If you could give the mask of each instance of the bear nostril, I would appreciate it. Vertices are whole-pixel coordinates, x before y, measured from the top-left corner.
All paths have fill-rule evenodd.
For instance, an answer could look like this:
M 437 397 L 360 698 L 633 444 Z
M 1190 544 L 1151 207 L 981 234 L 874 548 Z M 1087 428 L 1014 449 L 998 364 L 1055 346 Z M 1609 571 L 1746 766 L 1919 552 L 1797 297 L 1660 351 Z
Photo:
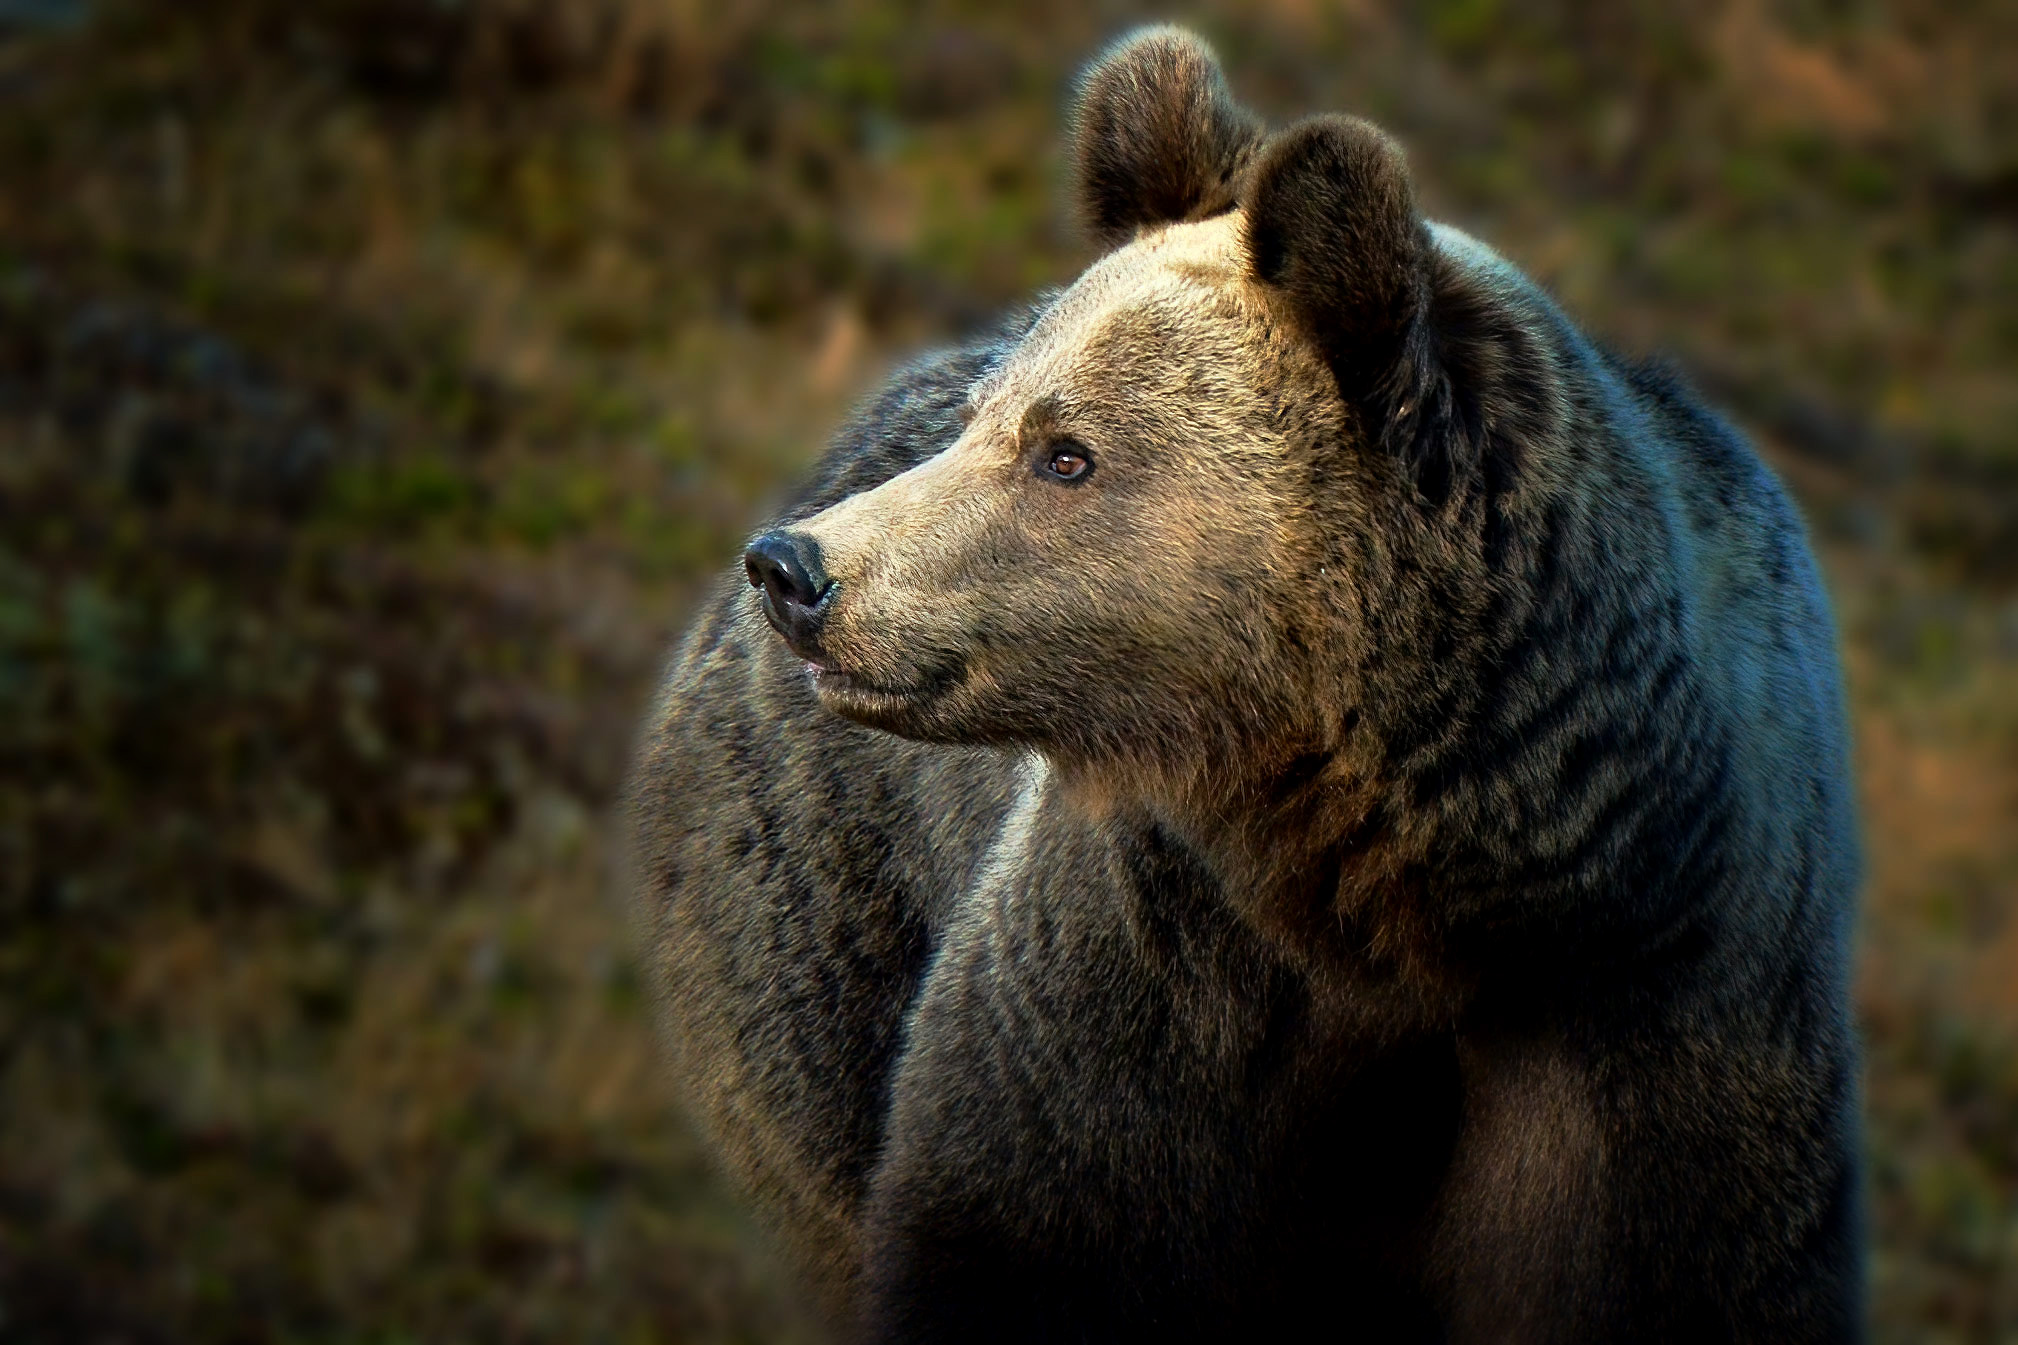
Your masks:
M 821 565 L 817 544 L 809 538 L 783 531 L 773 531 L 760 537 L 747 548 L 744 558 L 746 573 L 752 587 L 763 587 L 780 610 L 789 605 L 807 608 L 817 605 L 831 586 Z

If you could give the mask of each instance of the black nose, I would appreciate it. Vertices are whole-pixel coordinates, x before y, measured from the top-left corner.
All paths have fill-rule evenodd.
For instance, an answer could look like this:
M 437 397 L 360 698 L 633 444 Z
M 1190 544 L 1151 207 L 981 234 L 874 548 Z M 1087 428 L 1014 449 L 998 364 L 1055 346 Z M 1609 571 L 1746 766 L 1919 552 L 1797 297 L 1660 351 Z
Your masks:
M 747 549 L 744 556 L 746 572 L 752 586 L 763 588 L 780 616 L 788 619 L 796 614 L 794 608 L 809 609 L 817 605 L 831 586 L 821 565 L 818 546 L 811 538 L 785 531 L 772 531 L 756 539 Z

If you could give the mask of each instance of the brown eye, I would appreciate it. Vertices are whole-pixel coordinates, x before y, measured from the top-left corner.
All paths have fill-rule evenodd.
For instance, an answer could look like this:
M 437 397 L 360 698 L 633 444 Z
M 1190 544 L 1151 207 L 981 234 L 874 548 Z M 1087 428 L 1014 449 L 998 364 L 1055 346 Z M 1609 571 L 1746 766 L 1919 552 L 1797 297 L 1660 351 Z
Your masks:
M 1043 467 L 1044 474 L 1061 482 L 1072 482 L 1082 479 L 1090 472 L 1092 464 L 1082 445 L 1075 441 L 1065 440 L 1052 445 Z

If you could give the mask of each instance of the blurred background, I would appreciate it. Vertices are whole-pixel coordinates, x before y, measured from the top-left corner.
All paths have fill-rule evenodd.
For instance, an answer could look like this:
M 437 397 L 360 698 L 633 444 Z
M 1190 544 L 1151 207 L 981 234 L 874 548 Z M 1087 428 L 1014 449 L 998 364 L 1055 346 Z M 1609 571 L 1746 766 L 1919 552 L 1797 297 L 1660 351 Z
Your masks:
M 1634 352 L 1668 351 L 1751 430 L 1805 505 L 1844 627 L 1870 854 L 1857 995 L 1867 1042 L 1874 1311 L 1881 1341 L 2018 1341 L 2018 16 L 2003 0 L 1709 0 L 1701 5 L 1286 0 L 1173 11 L 1098 0 L 739 3 L 734 0 L 0 0 L 0 1341 L 684 1341 L 804 1339 L 807 1330 L 661 1082 L 614 882 L 613 793 L 658 659 L 704 584 L 857 399 L 894 365 L 1087 262 L 1058 205 L 1060 106 L 1075 68 L 1106 38 L 1146 17 L 1188 20 L 1218 44 L 1237 92 L 1278 121 L 1331 108 L 1377 117 L 1409 145 L 1424 200 L 1543 279 L 1586 326 Z

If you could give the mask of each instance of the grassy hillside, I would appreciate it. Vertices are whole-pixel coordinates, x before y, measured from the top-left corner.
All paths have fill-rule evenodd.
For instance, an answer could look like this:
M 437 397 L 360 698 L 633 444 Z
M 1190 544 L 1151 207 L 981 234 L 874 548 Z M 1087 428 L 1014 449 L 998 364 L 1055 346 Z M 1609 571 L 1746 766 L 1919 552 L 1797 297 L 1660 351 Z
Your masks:
M 1630 349 L 1670 351 L 1756 432 L 1807 508 L 1845 626 L 1871 855 L 1859 996 L 1869 1048 L 1875 1313 L 1883 1341 L 2018 1339 L 2018 138 L 2018 20 L 1994 3 L 1624 5 L 1284 1 L 1171 13 L 1121 3 L 700 5 L 683 0 L 227 0 L 0 4 L 0 1339 L 26 1341 L 790 1340 L 805 1331 L 658 1077 L 615 887 L 611 798 L 655 664 L 702 584 L 846 410 L 895 360 L 1084 265 L 1056 201 L 1058 109 L 1075 66 L 1136 19 L 1186 18 L 1218 42 L 1236 87 L 1278 121 L 1321 108 L 1374 115 L 1405 139 L 1427 202 L 1542 277 L 1587 325 Z

